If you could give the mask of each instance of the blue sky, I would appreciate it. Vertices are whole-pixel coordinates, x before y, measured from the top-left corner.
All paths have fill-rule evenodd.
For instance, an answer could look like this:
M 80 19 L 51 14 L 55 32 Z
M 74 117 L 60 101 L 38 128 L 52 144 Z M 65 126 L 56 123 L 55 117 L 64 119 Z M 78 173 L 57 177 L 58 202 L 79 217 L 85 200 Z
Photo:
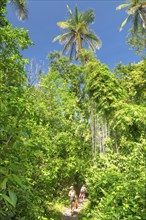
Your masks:
M 61 51 L 64 47 L 57 42 L 53 43 L 52 41 L 54 37 L 62 33 L 61 29 L 57 26 L 56 22 L 65 20 L 69 17 L 66 5 L 68 4 L 73 11 L 76 4 L 78 5 L 79 11 L 85 11 L 83 10 L 93 9 L 95 14 L 95 20 L 94 24 L 90 25 L 90 29 L 94 31 L 100 38 L 102 42 L 102 46 L 100 50 L 97 50 L 96 54 L 98 59 L 103 63 L 107 64 L 112 70 L 116 64 L 120 62 L 126 64 L 131 62 L 136 63 L 141 60 L 140 56 L 136 55 L 135 53 L 126 42 L 127 31 L 130 26 L 126 25 L 123 30 L 124 31 L 119 32 L 119 27 L 121 23 L 126 17 L 125 9 L 116 12 L 116 7 L 125 1 L 113 0 L 100 0 L 102 1 L 96 0 L 85 1 L 81 0 L 76 1 L 74 0 L 66 1 L 62 0 L 58 1 L 42 0 L 27 0 L 29 14 L 28 19 L 24 22 L 20 22 L 17 18 L 12 7 L 8 3 L 8 12 L 7 17 L 9 22 L 13 24 L 13 27 L 23 27 L 29 31 L 29 35 L 31 40 L 36 44 L 23 52 L 24 57 L 31 59 L 35 59 L 37 63 L 43 62 L 46 67 L 47 65 L 47 55 L 51 52 L 56 50 Z

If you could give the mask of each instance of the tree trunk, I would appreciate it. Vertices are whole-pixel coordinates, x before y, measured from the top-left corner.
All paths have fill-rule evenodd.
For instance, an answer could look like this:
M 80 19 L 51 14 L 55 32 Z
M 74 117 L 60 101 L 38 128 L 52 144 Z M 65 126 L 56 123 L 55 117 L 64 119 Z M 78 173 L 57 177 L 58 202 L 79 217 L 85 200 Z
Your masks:
M 90 109 L 91 107 L 90 112 L 90 123 L 91 131 L 92 145 L 92 157 L 94 162 L 96 158 L 95 147 L 95 104 L 93 100 L 91 98 L 90 103 Z
M 91 99 L 90 102 L 90 124 L 91 130 L 92 148 L 92 156 L 94 163 L 95 166 L 96 164 L 97 153 L 104 154 L 106 153 L 105 144 L 106 144 L 105 141 L 109 136 L 109 127 L 108 127 L 106 118 L 102 118 L 104 117 L 97 113 L 96 112 L 96 108 L 95 103 L 93 99 Z

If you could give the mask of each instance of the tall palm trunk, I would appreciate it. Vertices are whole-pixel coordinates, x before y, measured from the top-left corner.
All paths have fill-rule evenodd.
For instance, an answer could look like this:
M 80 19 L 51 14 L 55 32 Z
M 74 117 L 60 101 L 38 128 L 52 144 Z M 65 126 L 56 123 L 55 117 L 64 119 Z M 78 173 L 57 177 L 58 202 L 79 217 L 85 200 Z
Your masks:
M 79 53 L 83 47 L 82 45 L 82 41 L 81 36 L 79 33 L 76 38 L 77 38 L 77 42 L 76 40 L 77 44 L 76 57 L 76 61 L 78 59 Z

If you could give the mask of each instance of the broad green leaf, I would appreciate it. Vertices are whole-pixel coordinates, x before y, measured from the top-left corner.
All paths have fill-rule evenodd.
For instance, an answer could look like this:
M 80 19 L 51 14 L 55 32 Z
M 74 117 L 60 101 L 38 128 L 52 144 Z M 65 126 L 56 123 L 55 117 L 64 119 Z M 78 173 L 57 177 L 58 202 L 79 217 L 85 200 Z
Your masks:
M 9 196 L 11 200 L 13 206 L 15 207 L 17 202 L 17 197 L 15 193 L 13 191 L 9 190 Z
M 14 207 L 15 207 L 13 203 L 10 198 L 11 197 L 6 196 L 8 195 L 2 194 L 1 193 L 1 197 L 5 200 L 6 204 L 7 202 L 13 206 Z
M 8 178 L 5 178 L 1 184 L 1 189 L 3 189 L 1 190 L 6 189 L 6 185 L 8 180 Z
M 12 176 L 14 180 L 18 185 L 22 187 L 23 185 L 21 180 L 17 175 L 13 174 L 12 175 Z
M 7 175 L 8 174 L 8 170 L 4 167 L 0 166 L 0 173 L 5 174 L 3 175 Z

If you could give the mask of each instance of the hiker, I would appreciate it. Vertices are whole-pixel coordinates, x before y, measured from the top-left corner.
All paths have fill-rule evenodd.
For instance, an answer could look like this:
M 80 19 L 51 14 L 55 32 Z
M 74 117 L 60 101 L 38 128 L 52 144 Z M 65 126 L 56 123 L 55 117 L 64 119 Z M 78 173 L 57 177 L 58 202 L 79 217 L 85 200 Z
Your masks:
M 85 199 L 86 188 L 85 185 L 83 185 L 80 190 L 79 198 L 82 199 L 82 203 Z
M 76 197 L 76 191 L 75 191 L 73 186 L 71 186 L 70 189 L 69 194 L 68 194 L 70 198 L 70 202 L 71 212 L 72 216 L 75 208 L 76 200 L 77 195 Z

